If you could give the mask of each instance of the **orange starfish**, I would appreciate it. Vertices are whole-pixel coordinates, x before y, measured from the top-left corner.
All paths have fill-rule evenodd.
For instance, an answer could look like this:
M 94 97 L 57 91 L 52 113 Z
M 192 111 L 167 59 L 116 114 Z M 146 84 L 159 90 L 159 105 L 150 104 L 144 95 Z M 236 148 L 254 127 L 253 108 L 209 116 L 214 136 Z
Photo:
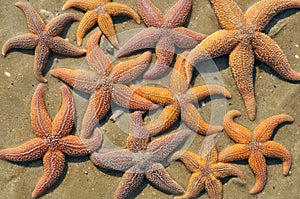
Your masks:
M 116 170 L 119 171 L 125 171 L 114 195 L 114 199 L 121 199 L 130 198 L 134 192 L 142 183 L 146 179 L 152 184 L 165 192 L 178 195 L 184 192 L 183 188 L 174 180 L 171 177 L 165 169 L 169 163 L 165 161 L 169 155 L 188 139 L 191 134 L 191 132 L 187 130 L 163 136 L 149 142 L 149 133 L 143 124 L 142 113 L 138 111 L 132 114 L 132 122 L 130 126 L 130 134 L 127 140 L 127 149 L 118 150 L 105 153 L 93 153 L 91 157 L 92 162 L 96 165 L 103 168 Z
M 117 104 L 125 108 L 137 110 L 147 110 L 159 107 L 146 99 L 134 93 L 126 84 L 128 84 L 139 76 L 147 67 L 151 59 L 151 52 L 148 51 L 136 58 L 128 61 L 119 63 L 112 70 L 112 64 L 106 55 L 102 52 L 98 46 L 98 43 L 102 32 L 96 32 L 87 40 L 87 59 L 89 66 L 92 71 L 73 70 L 64 68 L 55 69 L 50 71 L 52 75 L 64 81 L 73 87 L 84 92 L 91 93 L 88 107 L 83 119 L 82 125 L 81 136 L 85 138 L 89 136 L 93 129 L 99 121 L 101 119 L 106 115 L 110 107 L 111 99 Z
M 196 198 L 204 188 L 207 192 L 209 197 L 215 199 L 222 199 L 222 182 L 218 179 L 224 178 L 230 176 L 236 176 L 245 182 L 245 177 L 242 171 L 241 171 L 236 167 L 230 164 L 218 162 L 218 157 L 217 150 L 214 143 L 215 141 L 210 138 L 212 137 L 206 137 L 202 144 L 201 149 L 198 155 L 192 152 L 188 151 L 179 151 L 174 154 L 170 157 L 170 160 L 178 159 L 183 162 L 187 169 L 192 172 L 192 176 L 190 178 L 186 192 L 180 196 L 176 196 L 175 199 L 187 199 Z
M 154 6 L 150 0 L 138 0 L 138 10 L 148 28 L 140 32 L 130 39 L 119 51 L 116 56 L 121 57 L 142 49 L 153 48 L 156 46 L 156 51 L 157 59 L 154 66 L 144 74 L 144 78 L 153 79 L 158 77 L 166 72 L 171 63 L 172 63 L 175 51 L 175 46 L 182 48 L 193 48 L 201 42 L 206 36 L 182 27 L 191 9 L 192 4 L 192 0 L 180 0 L 173 6 L 169 9 L 165 16 L 163 16 L 159 9 Z
M 154 121 L 150 123 L 146 126 L 151 135 L 164 131 L 174 124 L 179 118 L 181 112 L 181 118 L 185 124 L 198 133 L 205 135 L 215 133 L 224 129 L 220 126 L 211 126 L 203 120 L 197 109 L 193 104 L 208 97 L 212 95 L 222 95 L 228 98 L 231 98 L 231 94 L 225 88 L 218 85 L 211 85 L 199 86 L 188 89 L 188 85 L 185 73 L 185 58 L 188 52 L 187 51 L 179 56 L 174 66 L 174 69 L 171 75 L 170 82 L 170 88 L 162 88 L 147 86 L 140 86 L 132 85 L 131 87 L 136 93 L 149 100 L 160 105 L 165 106 L 158 118 Z
M 246 11 L 245 16 L 233 0 L 211 0 L 212 5 L 219 20 L 220 25 L 223 29 L 216 32 L 204 40 L 204 41 L 191 51 L 187 58 L 188 62 L 187 67 L 187 73 L 188 79 L 191 79 L 193 67 L 197 62 L 221 56 L 230 53 L 229 58 L 229 63 L 236 83 L 245 103 L 249 119 L 253 121 L 256 117 L 256 104 L 254 92 L 253 77 L 254 58 L 267 64 L 281 76 L 288 80 L 300 80 L 300 73 L 295 72 L 290 66 L 286 57 L 278 45 L 267 35 L 262 32 L 265 26 L 274 15 L 286 9 L 293 8 L 300 8 L 300 0 L 262 0 L 256 3 Z
M 113 2 L 109 2 L 112 0 L 69 0 L 63 5 L 62 11 L 72 7 L 79 8 L 82 10 L 86 11 L 86 12 L 81 21 L 78 27 L 77 32 L 77 44 L 81 46 L 83 38 L 90 29 L 94 26 L 97 21 L 98 25 L 101 30 L 113 45 L 117 48 L 119 48 L 119 44 L 117 40 L 116 33 L 114 28 L 112 19 L 110 15 L 114 16 L 122 14 L 125 14 L 131 17 L 138 23 L 140 23 L 140 19 L 138 15 L 134 10 L 127 6 L 119 3 Z
M 281 159 L 283 162 L 283 174 L 286 175 L 288 174 L 291 166 L 291 156 L 287 149 L 279 143 L 272 141 L 268 141 L 270 138 L 275 128 L 280 124 L 284 122 L 292 122 L 293 118 L 287 115 L 283 114 L 270 117 L 265 120 L 258 125 L 254 130 L 253 136 L 250 130 L 238 124 L 234 123 L 233 118 L 241 115 L 239 111 L 234 110 L 227 113 L 224 120 L 224 129 L 226 132 L 237 144 L 234 145 L 222 151 L 219 155 L 219 162 L 229 162 L 237 160 L 242 160 L 247 158 L 250 166 L 256 177 L 256 181 L 254 187 L 250 190 L 249 194 L 255 194 L 261 191 L 264 187 L 266 183 L 267 176 L 266 171 L 266 161 L 264 156 Z
M 74 56 L 80 56 L 86 53 L 85 49 L 80 49 L 70 44 L 70 43 L 58 36 L 63 30 L 63 28 L 71 21 L 80 19 L 74 14 L 70 13 L 66 14 L 62 14 L 57 17 L 53 19 L 46 25 L 38 14 L 30 4 L 22 2 L 17 2 L 15 5 L 20 8 L 24 12 L 27 19 L 29 29 L 31 33 L 19 35 L 8 40 L 4 45 L 2 49 L 2 54 L 5 55 L 10 49 L 14 48 L 31 49 L 35 48 L 34 74 L 37 80 L 41 82 L 47 82 L 47 78 L 43 77 L 42 72 L 47 62 L 48 56 L 49 58 L 50 51 L 60 54 Z
M 44 172 L 37 184 L 32 194 L 33 199 L 37 197 L 54 184 L 62 173 L 65 165 L 65 154 L 72 156 L 83 156 L 90 153 L 99 147 L 102 141 L 102 136 L 99 130 L 95 130 L 95 134 L 93 138 L 89 139 L 80 138 L 69 134 L 72 128 L 74 121 L 74 108 L 72 94 L 66 86 L 62 86 L 62 105 L 54 120 L 52 122 L 45 108 L 43 96 L 43 85 L 40 84 L 33 95 L 31 107 L 31 118 L 32 126 L 36 134 L 37 138 L 34 138 L 26 143 L 14 148 L 0 150 L 0 159 L 4 159 L 17 162 L 30 161 L 43 157 Z

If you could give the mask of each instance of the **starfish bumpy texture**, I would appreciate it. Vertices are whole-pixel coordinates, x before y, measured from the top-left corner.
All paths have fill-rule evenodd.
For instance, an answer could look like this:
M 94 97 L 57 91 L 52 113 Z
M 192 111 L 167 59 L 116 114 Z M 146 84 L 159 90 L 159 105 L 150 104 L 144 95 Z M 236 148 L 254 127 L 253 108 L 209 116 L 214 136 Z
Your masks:
M 4 159 L 16 162 L 31 161 L 43 157 L 44 172 L 37 184 L 32 194 L 33 199 L 40 196 L 43 192 L 53 185 L 61 175 L 65 166 L 65 154 L 72 156 L 83 156 L 89 154 L 99 147 L 102 141 L 102 135 L 98 129 L 94 130 L 95 135 L 89 139 L 80 138 L 69 134 L 72 128 L 74 121 L 74 108 L 72 94 L 66 86 L 62 86 L 62 105 L 54 120 L 52 122 L 46 110 L 43 97 L 43 85 L 40 84 L 33 95 L 31 107 L 31 119 L 32 125 L 37 137 L 15 148 L 4 149 L 0 150 L 0 159 Z
M 256 119 L 256 104 L 254 91 L 253 78 L 254 58 L 267 64 L 283 78 L 294 81 L 300 80 L 300 73 L 295 72 L 291 67 L 286 57 L 276 42 L 267 35 L 262 32 L 264 28 L 272 17 L 276 14 L 286 9 L 295 8 L 300 8 L 300 0 L 263 0 L 259 1 L 249 8 L 244 15 L 240 9 L 233 0 L 211 0 L 214 9 L 220 24 L 223 29 L 216 32 L 205 39 L 204 41 L 191 51 L 187 58 L 188 62 L 186 67 L 188 78 L 191 79 L 193 66 L 198 62 L 203 60 L 218 57 L 230 53 L 229 58 L 229 64 L 238 88 L 244 100 L 247 112 L 250 120 Z
M 287 115 L 283 114 L 270 117 L 261 122 L 254 130 L 253 136 L 250 130 L 234 122 L 233 119 L 234 118 L 241 115 L 239 111 L 234 110 L 227 113 L 224 120 L 224 129 L 231 139 L 238 143 L 220 152 L 219 157 L 219 162 L 231 162 L 231 161 L 247 159 L 252 170 L 256 177 L 256 181 L 254 187 L 250 190 L 249 194 L 255 194 L 263 190 L 266 183 L 267 178 L 266 161 L 264 156 L 281 159 L 283 162 L 283 174 L 288 175 L 291 165 L 291 155 L 285 147 L 278 143 L 274 141 L 269 141 L 270 137 L 271 137 L 273 132 L 278 125 L 284 122 L 292 122 L 293 118 Z
M 148 110 L 157 108 L 158 106 L 154 104 L 150 101 L 134 93 L 134 91 L 125 84 L 128 84 L 139 76 L 147 67 L 151 59 L 151 52 L 148 51 L 136 58 L 131 60 L 119 63 L 113 69 L 111 62 L 106 55 L 102 52 L 98 46 L 98 43 L 102 32 L 96 32 L 87 40 L 87 59 L 89 67 L 93 71 L 74 70 L 63 68 L 55 69 L 50 71 L 52 75 L 64 81 L 76 89 L 91 94 L 88 107 L 83 119 L 81 132 L 80 136 L 85 138 L 89 136 L 98 122 L 106 115 L 111 105 L 111 100 L 121 107 L 137 110 Z
M 145 126 L 152 136 L 153 135 L 166 130 L 171 126 L 181 117 L 182 121 L 189 127 L 198 133 L 203 135 L 215 133 L 222 130 L 224 128 L 220 126 L 211 126 L 202 118 L 194 104 L 210 96 L 215 95 L 221 95 L 230 98 L 231 96 L 230 92 L 223 87 L 218 85 L 211 85 L 199 86 L 188 88 L 189 84 L 187 83 L 187 79 L 185 73 L 185 68 L 184 68 L 186 59 L 185 58 L 188 52 L 186 51 L 180 55 L 179 54 L 170 78 L 170 88 L 155 87 L 147 86 L 140 86 L 132 85 L 131 87 L 134 91 L 134 92 L 151 101 L 158 104 L 165 106 L 158 118 L 154 121 Z
M 86 11 L 86 12 L 79 24 L 77 31 L 77 42 L 80 46 L 83 38 L 86 34 L 95 24 L 97 22 L 100 29 L 113 45 L 117 48 L 119 48 L 119 44 L 117 40 L 116 33 L 114 28 L 112 19 L 110 15 L 114 16 L 122 14 L 125 14 L 131 17 L 138 23 L 140 23 L 140 19 L 138 15 L 134 10 L 127 6 L 119 3 L 113 2 L 109 2 L 112 0 L 68 0 L 63 7 L 63 10 L 65 10 L 72 7 L 79 8 L 82 10 Z
M 144 29 L 129 40 L 119 51 L 116 56 L 121 57 L 132 53 L 139 50 L 156 47 L 157 60 L 154 66 L 144 74 L 144 78 L 153 79 L 158 77 L 166 72 L 173 60 L 176 46 L 180 48 L 193 48 L 201 42 L 206 36 L 182 27 L 188 15 L 192 5 L 192 0 L 180 0 L 172 7 L 168 11 L 164 17 L 160 10 L 154 6 L 150 0 L 138 0 L 138 10 L 148 28 Z
M 165 192 L 177 195 L 184 192 L 183 188 L 174 180 L 170 176 L 165 169 L 168 163 L 166 160 L 171 153 L 182 144 L 192 134 L 187 130 L 163 136 L 149 142 L 149 133 L 144 126 L 141 112 L 137 111 L 132 114 L 133 120 L 130 127 L 130 134 L 127 140 L 127 149 L 120 150 L 104 153 L 93 153 L 91 157 L 92 162 L 99 167 L 121 171 L 125 171 L 115 193 L 114 198 L 117 199 L 121 199 L 128 198 L 143 181 L 145 177 L 149 182 Z
M 80 20 L 75 14 L 70 13 L 66 14 L 62 14 L 58 16 L 53 19 L 46 25 L 36 11 L 32 7 L 29 3 L 17 2 L 15 5 L 24 11 L 27 20 L 29 29 L 31 33 L 19 35 L 8 40 L 4 45 L 2 49 L 2 54 L 5 55 L 10 49 L 14 48 L 31 49 L 35 48 L 34 73 L 37 80 L 41 82 L 47 82 L 47 78 L 43 77 L 42 72 L 47 62 L 50 52 L 51 51 L 55 53 L 66 55 L 75 56 L 80 56 L 86 53 L 85 49 L 80 49 L 70 44 L 70 43 L 58 36 L 63 30 L 68 23 L 73 20 Z
M 204 188 L 207 192 L 209 197 L 213 199 L 222 199 L 222 183 L 219 179 L 225 178 L 229 176 L 235 176 L 239 177 L 243 181 L 245 181 L 245 177 L 242 171 L 241 171 L 236 167 L 231 164 L 229 164 L 218 162 L 218 158 L 217 149 L 215 145 L 214 135 L 206 137 L 202 144 L 199 155 L 189 151 L 179 151 L 173 154 L 170 158 L 171 160 L 178 159 L 183 162 L 187 169 L 192 172 L 188 185 L 187 189 L 184 194 L 180 196 L 176 196 L 175 199 L 189 199 L 196 198 Z

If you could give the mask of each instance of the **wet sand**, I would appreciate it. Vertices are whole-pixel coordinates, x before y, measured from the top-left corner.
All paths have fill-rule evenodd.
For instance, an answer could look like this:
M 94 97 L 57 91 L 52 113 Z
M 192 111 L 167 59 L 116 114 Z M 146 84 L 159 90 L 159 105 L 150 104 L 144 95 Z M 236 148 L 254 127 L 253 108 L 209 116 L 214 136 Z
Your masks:
M 235 121 L 252 129 L 264 119 L 270 116 L 282 113 L 289 114 L 295 119 L 295 123 L 283 125 L 275 131 L 273 138 L 287 148 L 292 155 L 293 162 L 290 175 L 286 177 L 282 175 L 282 166 L 281 161 L 274 159 L 267 159 L 268 180 L 264 190 L 256 195 L 247 194 L 254 184 L 255 178 L 246 161 L 236 164 L 245 174 L 247 178 L 247 184 L 243 185 L 235 178 L 223 180 L 223 195 L 224 199 L 239 198 L 298 198 L 297 190 L 300 183 L 299 155 L 300 145 L 300 88 L 298 83 L 285 81 L 264 64 L 256 62 L 255 89 L 258 108 L 258 112 L 256 120 L 252 122 L 248 120 L 243 102 L 234 82 L 228 63 L 228 55 L 215 60 L 219 71 L 208 69 L 208 64 L 199 65 L 199 73 L 203 74 L 204 78 L 198 75 L 195 79 L 195 85 L 199 85 L 209 82 L 202 79 L 216 77 L 219 84 L 223 82 L 225 87 L 232 93 L 232 100 L 219 99 L 208 101 L 199 110 L 204 119 L 213 123 L 218 123 L 217 119 L 225 113 L 214 107 L 219 106 L 230 110 L 235 109 L 242 112 L 242 116 Z M 6 57 L 0 56 L 0 138 L 0 149 L 17 146 L 35 137 L 30 120 L 30 105 L 32 96 L 39 82 L 33 77 L 34 50 L 12 50 Z M 66 158 L 67 165 L 63 175 L 56 184 L 47 191 L 41 198 L 112 198 L 122 174 L 114 172 L 100 170 L 92 164 L 88 157 L 72 158 Z M 30 198 L 32 192 L 43 171 L 42 160 L 22 163 L 13 163 L 0 160 L 0 198 Z M 281 47 L 288 59 L 293 69 L 300 71 L 299 57 L 300 53 L 300 14 L 299 10 L 290 10 L 279 14 L 268 24 L 266 31 Z M 85 57 L 75 58 L 52 54 L 45 70 L 45 75 L 48 80 L 44 92 L 46 107 L 52 119 L 58 111 L 61 103 L 61 94 L 59 88 L 63 83 L 50 75 L 48 71 L 55 68 L 66 67 L 74 69 L 86 68 Z M 28 32 L 25 16 L 21 10 L 14 6 L 15 1 L 7 1 L 1 0 L 0 13 L 1 18 L 0 43 L 1 48 L 7 39 L 20 34 Z M 213 10 L 208 0 L 194 0 L 192 12 L 188 26 L 192 30 L 206 34 L 211 34 L 220 28 Z M 128 114 L 122 115 L 115 124 L 108 120 L 111 113 L 100 124 L 105 135 L 102 151 L 125 147 L 128 130 Z M 53 0 L 29 1 L 37 11 L 44 9 L 54 14 L 68 12 L 73 12 L 83 17 L 83 12 L 72 9 L 60 11 L 65 1 Z M 143 23 L 139 25 L 127 17 L 114 17 L 115 25 L 121 45 L 125 43 L 128 30 L 145 27 Z M 73 133 L 80 129 L 81 122 L 88 100 L 88 95 L 72 90 L 76 107 L 76 122 Z M 180 162 L 175 162 L 166 169 L 174 179 L 186 188 L 190 174 Z M 145 182 L 136 198 L 172 198 Z M 62 33 L 72 43 L 76 45 L 75 34 L 78 22 L 74 22 Z M 220 151 L 233 143 L 223 131 L 216 145 Z M 164 12 L 178 0 L 167 0 L 165 1 L 154 1 L 155 5 Z M 188 149 L 197 153 L 204 137 L 197 135 Z M 235 0 L 244 11 L 258 0 Z M 107 52 L 109 46 L 107 40 L 103 36 L 100 48 Z M 136 10 L 136 0 L 117 1 L 129 5 Z M 96 26 L 84 39 L 83 46 L 91 32 L 99 30 Z M 201 198 L 208 198 L 206 192 L 202 192 Z M 159 80 L 159 84 L 168 80 L 168 75 L 163 82 Z M 123 58 L 114 62 L 116 63 L 127 58 Z M 43 14 L 44 19 L 48 18 Z

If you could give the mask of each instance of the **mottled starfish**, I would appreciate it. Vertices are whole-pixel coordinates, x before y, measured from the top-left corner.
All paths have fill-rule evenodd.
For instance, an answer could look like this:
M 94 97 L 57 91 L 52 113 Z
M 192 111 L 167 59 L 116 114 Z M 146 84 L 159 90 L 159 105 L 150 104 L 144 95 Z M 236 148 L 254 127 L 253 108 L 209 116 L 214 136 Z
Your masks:
M 261 122 L 254 130 L 253 136 L 250 130 L 234 122 L 232 119 L 242 114 L 238 111 L 233 110 L 227 113 L 224 120 L 224 129 L 231 139 L 238 143 L 222 151 L 219 155 L 219 161 L 222 162 L 231 162 L 231 161 L 247 159 L 252 170 L 256 177 L 256 181 L 254 187 L 250 190 L 249 194 L 255 194 L 263 190 L 266 183 L 267 178 L 266 161 L 264 156 L 281 159 L 283 162 L 283 174 L 288 175 L 291 165 L 291 155 L 285 147 L 278 143 L 274 141 L 269 141 L 270 138 L 275 128 L 280 124 L 284 122 L 292 122 L 293 118 L 285 114 L 277 115 L 268 118 Z
M 203 118 L 202 118 L 194 104 L 212 95 L 222 95 L 228 98 L 232 98 L 230 92 L 223 87 L 218 85 L 211 85 L 199 86 L 193 87 L 188 89 L 189 83 L 188 85 L 184 67 L 186 59 L 185 58 L 188 52 L 188 50 L 178 56 L 177 60 L 172 71 L 170 79 L 170 88 L 157 87 L 147 86 L 140 86 L 132 85 L 131 87 L 136 93 L 149 100 L 160 105 L 165 106 L 158 118 L 154 121 L 146 125 L 146 127 L 152 136 L 153 135 L 166 130 L 171 126 L 179 119 L 181 113 L 181 118 L 184 123 L 189 127 L 194 130 L 198 133 L 203 135 L 215 133 L 222 130 L 224 128 L 220 126 L 212 126 L 205 122 Z
M 145 110 L 154 109 L 158 107 L 150 101 L 134 93 L 135 92 L 126 85 L 138 77 L 147 67 L 152 57 L 152 53 L 148 51 L 136 58 L 118 64 L 112 69 L 112 64 L 108 57 L 102 52 L 98 46 L 98 43 L 101 36 L 101 32 L 96 32 L 87 40 L 87 59 L 89 67 L 93 71 L 74 70 L 63 68 L 56 69 L 49 71 L 52 75 L 64 81 L 73 87 L 81 91 L 91 94 L 88 107 L 83 119 L 82 124 L 81 137 L 88 137 L 96 125 L 107 113 L 111 105 L 111 100 L 121 107 L 137 110 Z
M 138 10 L 144 22 L 148 27 L 137 34 L 128 41 L 119 51 L 116 56 L 121 57 L 136 51 L 149 48 L 155 48 L 157 59 L 154 66 L 144 74 L 144 78 L 153 79 L 158 77 L 166 72 L 171 63 L 172 63 L 175 51 L 175 46 L 182 48 L 193 48 L 201 42 L 206 36 L 183 27 L 183 25 L 191 9 L 192 4 L 192 0 L 180 0 L 173 6 L 169 9 L 165 16 L 163 16 L 160 10 L 154 6 L 150 0 L 138 0 Z
M 114 197 L 116 199 L 124 199 L 129 197 L 143 181 L 146 178 L 151 184 L 167 193 L 178 195 L 183 193 L 184 189 L 174 180 L 170 176 L 165 169 L 168 163 L 166 158 L 187 139 L 191 132 L 187 130 L 163 136 L 149 142 L 149 133 L 143 124 L 142 113 L 139 111 L 135 111 L 132 115 L 133 120 L 130 127 L 130 134 L 127 140 L 127 149 L 120 150 L 104 153 L 93 153 L 91 157 L 92 162 L 99 167 L 120 171 L 125 171 L 119 184 L 115 192 Z
M 187 58 L 188 62 L 187 66 L 187 71 L 188 79 L 191 79 L 193 67 L 197 62 L 221 56 L 229 53 L 229 63 L 232 73 L 245 104 L 249 119 L 253 121 L 256 117 L 256 110 L 257 110 L 254 91 L 253 78 L 254 58 L 267 64 L 283 78 L 294 81 L 300 80 L 300 73 L 295 72 L 291 67 L 286 57 L 276 42 L 267 35 L 262 32 L 264 28 L 272 17 L 276 14 L 286 9 L 295 8 L 300 8 L 300 0 L 263 0 L 259 1 L 249 8 L 244 15 L 240 9 L 233 0 L 211 0 L 212 5 L 218 18 L 220 25 L 223 29 L 216 32 L 205 39 L 204 41 L 191 51 Z
M 34 73 L 37 80 L 41 82 L 47 82 L 47 78 L 43 77 L 42 72 L 47 62 L 50 52 L 51 51 L 55 53 L 72 56 L 80 56 L 86 53 L 85 49 L 80 49 L 66 41 L 66 40 L 58 36 L 63 30 L 66 25 L 71 21 L 75 20 L 79 20 L 78 16 L 72 13 L 62 14 L 58 16 L 53 19 L 46 25 L 45 24 L 39 15 L 29 3 L 21 2 L 17 2 L 15 5 L 20 8 L 24 12 L 27 19 L 28 27 L 31 33 L 19 35 L 8 40 L 4 45 L 2 49 L 2 54 L 5 55 L 10 49 L 14 48 L 31 49 L 35 48 Z
M 197 197 L 204 188 L 207 192 L 209 197 L 213 199 L 222 199 L 222 181 L 218 180 L 230 176 L 234 176 L 238 177 L 243 181 L 245 181 L 245 177 L 242 171 L 237 168 L 231 164 L 229 164 L 218 162 L 218 158 L 217 149 L 215 145 L 214 135 L 205 138 L 203 142 L 200 150 L 199 155 L 189 151 L 179 151 L 173 154 L 170 158 L 170 160 L 178 159 L 183 162 L 187 169 L 192 172 L 188 185 L 187 189 L 184 194 L 180 196 L 176 196 L 175 199 L 192 199 Z
M 43 157 L 44 172 L 37 184 L 32 194 L 33 199 L 39 196 L 46 190 L 54 184 L 61 175 L 65 166 L 65 154 L 71 156 L 83 156 L 89 154 L 99 147 L 102 141 L 102 135 L 98 129 L 94 130 L 95 135 L 91 139 L 86 139 L 71 135 L 68 135 L 72 128 L 74 121 L 74 106 L 71 92 L 69 90 L 66 86 L 62 86 L 62 104 L 60 109 L 53 121 L 52 122 L 46 110 L 43 97 L 43 85 L 40 84 L 33 95 L 31 107 L 31 120 L 33 129 L 37 137 L 17 147 L 0 150 L 0 159 L 4 159 L 16 162 L 31 161 Z
M 77 31 L 77 44 L 81 46 L 83 38 L 86 34 L 95 24 L 97 22 L 100 29 L 108 39 L 111 43 L 113 45 L 117 48 L 119 48 L 119 44 L 117 39 L 115 30 L 114 28 L 112 19 L 110 15 L 114 16 L 122 14 L 125 14 L 131 17 L 138 23 L 140 23 L 140 19 L 137 13 L 132 9 L 126 5 L 114 2 L 111 2 L 111 0 L 68 0 L 64 5 L 62 9 L 65 10 L 72 7 L 78 8 L 82 10 L 87 11 L 86 12 L 79 24 Z

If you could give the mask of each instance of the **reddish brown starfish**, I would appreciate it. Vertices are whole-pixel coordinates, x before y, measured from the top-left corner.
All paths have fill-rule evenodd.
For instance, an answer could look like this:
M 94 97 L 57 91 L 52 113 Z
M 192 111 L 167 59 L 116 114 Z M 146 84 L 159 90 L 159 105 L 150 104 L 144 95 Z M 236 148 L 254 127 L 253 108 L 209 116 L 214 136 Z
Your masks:
M 144 126 L 141 112 L 138 111 L 133 114 L 133 120 L 130 127 L 130 134 L 127 140 L 127 149 L 120 150 L 104 153 L 93 153 L 91 157 L 92 162 L 99 167 L 121 171 L 125 171 L 114 195 L 114 199 L 123 199 L 128 198 L 143 181 L 145 178 L 154 185 L 165 192 L 178 195 L 184 192 L 183 188 L 174 180 L 170 176 L 165 169 L 167 163 L 166 158 L 187 139 L 191 132 L 186 130 L 174 133 L 161 137 L 149 142 L 149 133 Z
M 138 86 L 132 85 L 132 87 L 136 93 L 150 100 L 155 103 L 165 106 L 158 118 L 154 121 L 150 123 L 146 126 L 151 135 L 164 131 L 174 124 L 180 117 L 181 112 L 181 118 L 185 124 L 198 133 L 203 135 L 215 133 L 222 130 L 224 128 L 220 126 L 212 126 L 205 122 L 203 118 L 202 118 L 194 104 L 195 103 L 208 97 L 212 95 L 222 95 L 228 98 L 232 97 L 231 96 L 230 92 L 223 87 L 218 85 L 211 85 L 199 86 L 188 89 L 188 85 L 184 67 L 185 63 L 185 58 L 188 52 L 187 51 L 180 55 L 179 55 L 171 75 L 170 82 L 170 88 L 163 88 L 147 86 Z
M 193 48 L 203 40 L 207 36 L 195 32 L 183 27 L 182 26 L 188 15 L 192 5 L 192 0 L 180 0 L 172 7 L 171 7 L 164 17 L 159 9 L 154 6 L 150 0 L 138 0 L 138 10 L 145 23 L 148 27 L 137 34 L 128 41 L 120 50 L 117 54 L 117 57 L 121 57 L 142 49 L 153 48 L 156 46 L 156 51 L 157 59 L 154 66 L 144 74 L 144 78 L 152 79 L 158 77 L 166 72 L 171 63 L 172 63 L 175 51 L 175 46 L 182 48 Z
M 226 132 L 237 144 L 234 145 L 222 151 L 219 155 L 219 162 L 229 162 L 237 160 L 248 159 L 249 164 L 256 177 L 256 181 L 254 187 L 250 190 L 249 194 L 255 194 L 261 191 L 264 187 L 266 183 L 267 176 L 266 169 L 266 161 L 264 156 L 281 159 L 283 162 L 283 174 L 288 175 L 291 165 L 291 156 L 287 149 L 279 143 L 272 141 L 268 141 L 270 138 L 275 128 L 280 124 L 284 122 L 292 122 L 293 118 L 287 115 L 283 114 L 270 117 L 265 120 L 258 125 L 254 130 L 253 136 L 250 130 L 234 122 L 232 119 L 242 114 L 238 111 L 233 110 L 227 113 L 224 120 L 224 129 Z
M 188 79 L 191 79 L 193 66 L 197 62 L 221 56 L 229 53 L 229 63 L 236 83 L 245 103 L 245 104 L 250 121 L 256 119 L 256 104 L 254 92 L 253 76 L 254 58 L 267 64 L 281 76 L 288 80 L 300 80 L 300 73 L 295 72 L 291 67 L 286 57 L 276 42 L 267 35 L 262 32 L 264 28 L 272 17 L 276 14 L 286 9 L 295 8 L 300 8 L 300 0 L 263 0 L 259 1 L 249 8 L 244 15 L 240 9 L 233 0 L 211 0 L 214 9 L 220 24 L 223 29 L 218 31 L 211 35 L 195 48 L 190 53 L 187 58 L 188 62 L 187 67 L 187 73 Z
M 99 147 L 102 141 L 102 136 L 99 130 L 95 130 L 95 134 L 93 138 L 89 139 L 80 138 L 69 134 L 72 128 L 74 121 L 74 108 L 72 94 L 66 86 L 62 86 L 62 104 L 60 109 L 53 121 L 52 122 L 46 110 L 43 97 L 43 85 L 40 84 L 33 95 L 31 107 L 31 117 L 32 125 L 37 137 L 31 140 L 26 143 L 14 148 L 0 150 L 0 159 L 4 159 L 17 162 L 30 161 L 43 157 L 44 172 L 37 184 L 32 194 L 33 199 L 37 197 L 54 184 L 62 173 L 65 165 L 65 154 L 72 156 L 83 156 L 90 153 Z
M 215 141 L 209 137 L 206 137 L 202 144 L 201 149 L 198 155 L 192 152 L 188 151 L 179 151 L 172 155 L 171 160 L 178 159 L 183 162 L 187 169 L 192 172 L 192 176 L 190 178 L 186 192 L 180 196 L 176 196 L 175 199 L 189 199 L 196 198 L 204 188 L 207 192 L 209 197 L 213 199 L 222 199 L 222 181 L 218 180 L 229 176 L 236 176 L 245 182 L 245 177 L 242 171 L 241 171 L 236 167 L 230 164 L 218 162 L 218 157 L 217 150 L 215 146 Z
M 117 40 L 116 33 L 114 28 L 112 19 L 110 15 L 114 16 L 122 14 L 125 14 L 131 17 L 138 23 L 140 23 L 140 19 L 138 15 L 134 10 L 127 6 L 119 3 L 113 2 L 109 2 L 112 0 L 69 0 L 63 5 L 63 10 L 65 10 L 72 7 L 79 8 L 82 10 L 86 11 L 86 12 L 81 21 L 78 27 L 77 32 L 77 42 L 80 46 L 83 38 L 86 34 L 95 24 L 97 22 L 99 27 L 104 34 L 115 47 L 119 49 L 119 44 Z
M 64 81 L 73 87 L 84 92 L 91 93 L 88 107 L 83 119 L 82 125 L 81 136 L 85 138 L 89 136 L 93 129 L 99 121 L 101 119 L 105 116 L 109 109 L 111 104 L 111 99 L 117 104 L 128 109 L 141 110 L 147 110 L 159 107 L 146 99 L 136 94 L 126 85 L 139 76 L 147 67 L 151 59 L 151 52 L 148 51 L 136 58 L 128 61 L 117 64 L 113 69 L 112 64 L 106 55 L 102 52 L 98 46 L 98 43 L 102 32 L 95 32 L 89 39 L 87 42 L 87 59 L 89 66 L 92 71 L 73 70 L 64 68 L 56 69 L 51 71 L 52 75 Z
M 63 30 L 63 29 L 71 20 L 80 20 L 76 15 L 71 13 L 59 15 L 53 19 L 46 25 L 38 14 L 30 4 L 22 2 L 17 2 L 15 5 L 20 8 L 24 12 L 27 19 L 28 27 L 31 33 L 19 35 L 8 40 L 4 45 L 2 49 L 2 54 L 5 55 L 10 49 L 14 48 L 31 49 L 35 48 L 34 73 L 37 80 L 41 82 L 47 82 L 47 78 L 43 77 L 42 72 L 47 62 L 50 52 L 51 51 L 55 53 L 66 55 L 75 56 L 80 56 L 86 53 L 85 49 L 80 49 L 70 44 L 70 43 L 58 36 Z

